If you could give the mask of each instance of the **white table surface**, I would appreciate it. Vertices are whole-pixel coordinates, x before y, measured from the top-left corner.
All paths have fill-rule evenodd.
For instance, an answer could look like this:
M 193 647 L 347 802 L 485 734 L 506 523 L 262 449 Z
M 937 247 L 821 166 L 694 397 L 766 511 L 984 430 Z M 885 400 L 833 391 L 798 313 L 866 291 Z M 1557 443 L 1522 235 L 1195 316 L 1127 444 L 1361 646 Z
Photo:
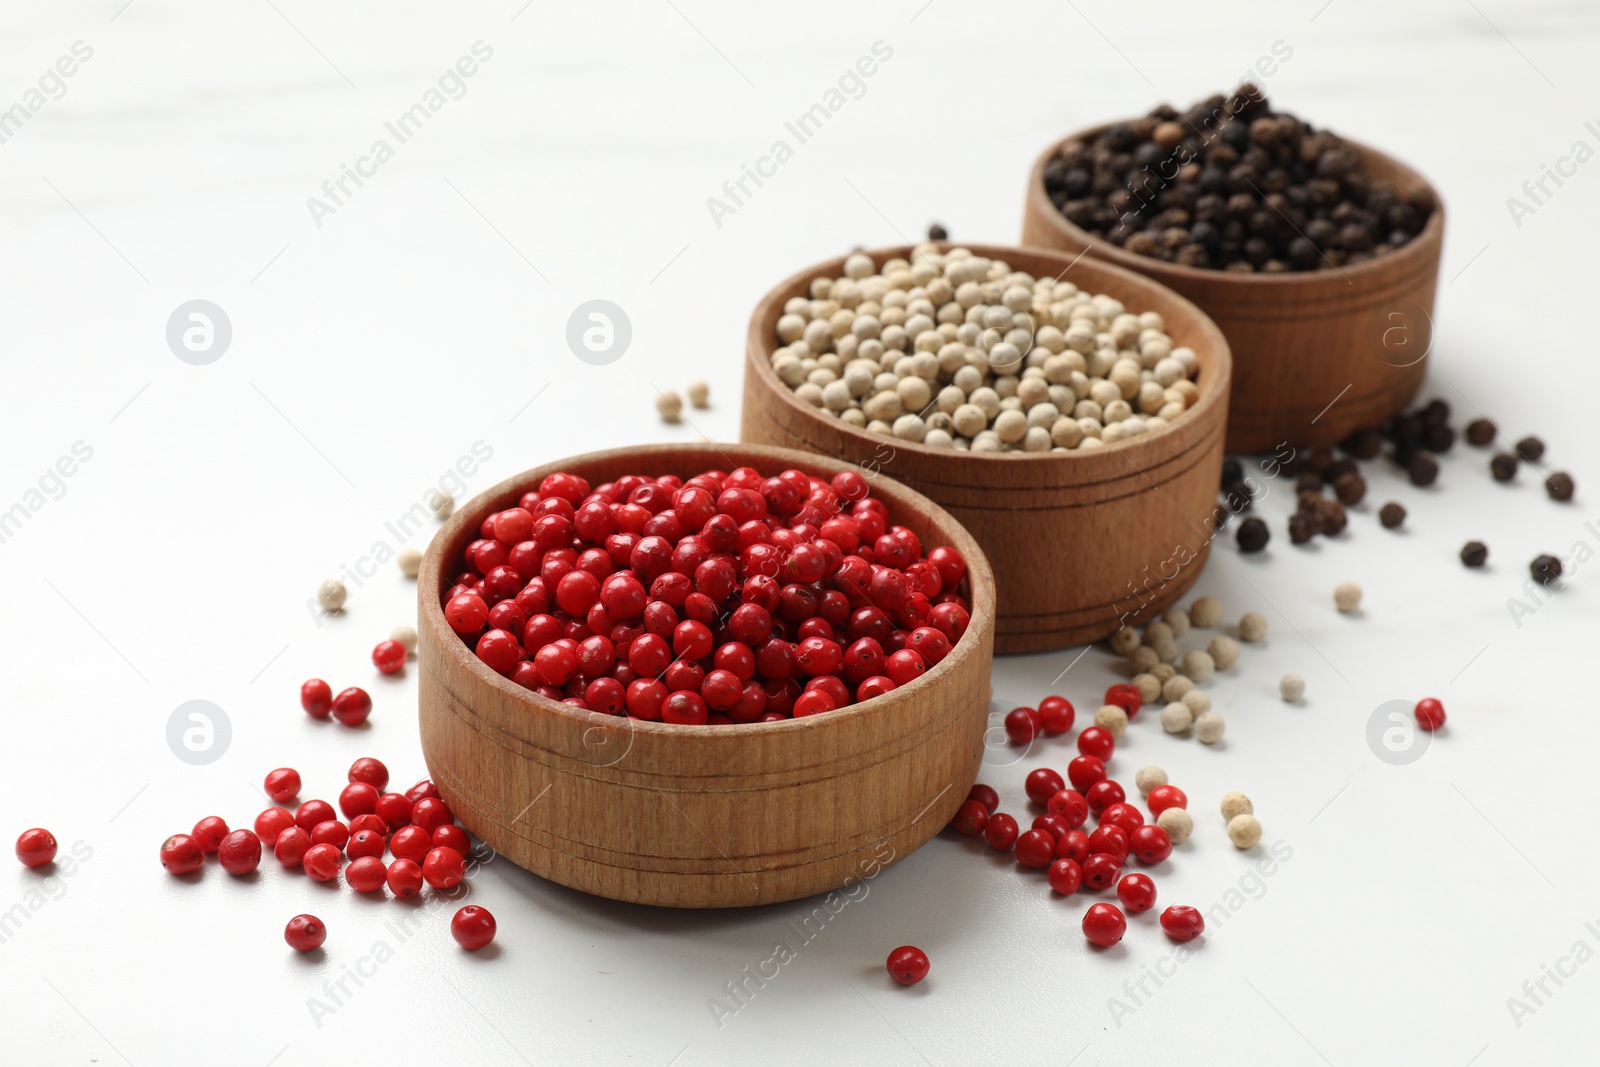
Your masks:
M 0 390 L 0 505 L 43 503 L 0 547 L 5 658 L 4 835 L 41 823 L 86 859 L 48 878 L 0 862 L 0 1063 L 321 1064 L 404 1056 L 431 1063 L 1033 1063 L 1508 1064 L 1578 1060 L 1600 983 L 1600 865 L 1587 830 L 1600 729 L 1586 693 L 1600 606 L 1585 562 L 1554 598 L 1514 620 L 1530 557 L 1600 551 L 1592 316 L 1600 164 L 1587 164 L 1517 226 L 1505 200 L 1595 131 L 1600 8 L 1497 0 L 959 4 L 951 0 L 763 5 L 684 0 L 562 5 L 101 1 L 7 7 L 1 109 L 82 40 L 94 53 L 0 148 L 4 389 Z M 1282 534 L 1289 493 L 1267 500 L 1273 546 L 1252 559 L 1223 543 L 1197 588 L 1271 619 L 1272 637 L 1208 687 L 1230 730 L 1215 750 L 1134 723 L 1113 769 L 1160 762 L 1191 795 L 1197 832 L 1159 880 L 1163 904 L 1188 901 L 1214 916 L 1203 947 L 1179 966 L 1148 914 L 1114 952 L 1090 952 L 1077 928 L 1085 898 L 1053 899 L 1041 879 L 947 834 L 892 868 L 807 944 L 789 926 L 815 902 L 733 912 L 658 911 L 587 898 L 496 861 L 475 878 L 470 895 L 499 916 L 498 950 L 482 958 L 457 951 L 440 907 L 405 941 L 388 925 L 408 910 L 310 886 L 268 861 L 253 885 L 208 868 L 192 885 L 160 871 L 157 844 L 209 813 L 248 826 L 266 769 L 298 766 L 312 795 L 332 795 L 353 757 L 380 755 L 403 784 L 421 776 L 414 677 L 380 680 L 366 658 L 374 641 L 414 615 L 414 586 L 386 564 L 320 626 L 304 603 L 320 579 L 356 562 L 475 443 L 491 451 L 467 491 L 560 456 L 634 442 L 736 438 L 743 330 L 750 306 L 779 277 L 852 246 L 893 244 L 941 220 L 959 240 L 1014 242 L 1027 166 L 1063 131 L 1220 91 L 1279 41 L 1293 54 L 1264 85 L 1283 107 L 1402 155 L 1437 182 L 1451 211 L 1427 392 L 1548 440 L 1548 464 L 1577 474 L 1578 501 L 1552 504 L 1529 471 L 1510 489 L 1489 481 L 1484 453 L 1458 446 L 1434 490 L 1414 490 L 1380 462 L 1346 536 L 1299 551 Z M 719 228 L 705 202 L 880 39 L 894 52 L 847 106 Z M 305 205 L 481 39 L 494 51 L 453 99 L 319 227 Z M 1116 676 L 1106 652 L 1071 650 L 996 663 L 996 698 L 1030 704 L 1056 686 L 1083 708 Z M 1428 694 L 1445 699 L 1451 723 L 1419 762 L 1391 767 L 1368 749 L 1365 724 L 1379 703 Z M 571 309 L 594 297 L 617 302 L 633 322 L 631 350 L 607 368 L 579 363 L 563 340 Z M 220 304 L 233 324 L 232 347 L 211 366 L 180 363 L 164 341 L 172 309 L 195 298 Z M 378 709 L 363 733 L 315 724 L 297 710 L 296 686 L 312 674 L 373 689 Z M 225 709 L 232 743 L 208 766 L 180 762 L 166 744 L 168 716 L 194 698 Z M 1215 803 L 1230 788 L 1252 794 L 1271 846 L 1291 855 L 1264 878 L 1226 840 Z M 798 957 L 720 1027 L 707 1001 L 782 940 Z M 713 383 L 714 406 L 685 427 L 659 424 L 651 398 L 698 376 Z M 287 952 L 281 924 L 300 910 L 316 910 L 333 931 L 322 959 Z M 888 983 L 884 954 L 908 941 L 931 953 L 933 976 L 912 991 Z M 1022 770 L 1073 754 L 1063 743 L 983 775 L 1020 811 Z M 40 502 L 27 493 L 78 441 L 93 453 Z M 348 968 L 371 974 L 319 1017 L 311 1003 Z M 1367 589 L 1359 618 L 1335 614 L 1329 591 L 1346 578 Z M 1411 509 L 1405 534 L 1378 529 L 1375 506 L 1393 497 Z M 1454 555 L 1468 537 L 1490 543 L 1490 566 L 1466 573 Z M 1284 706 L 1275 684 L 1289 670 L 1309 681 L 1304 706 Z

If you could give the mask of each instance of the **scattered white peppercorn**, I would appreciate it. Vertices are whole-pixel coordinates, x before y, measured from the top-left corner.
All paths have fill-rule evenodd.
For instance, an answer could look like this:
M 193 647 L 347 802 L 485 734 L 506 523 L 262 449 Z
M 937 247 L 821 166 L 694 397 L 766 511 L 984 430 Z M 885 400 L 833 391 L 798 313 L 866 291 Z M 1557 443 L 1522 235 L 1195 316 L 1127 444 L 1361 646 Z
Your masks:
M 1193 819 L 1189 812 L 1183 808 L 1171 807 L 1162 811 L 1156 819 L 1156 825 L 1166 832 L 1171 842 L 1176 845 L 1184 843 L 1193 833 Z
M 345 585 L 337 579 L 328 579 L 321 583 L 317 591 L 317 599 L 322 608 L 329 612 L 336 612 L 341 611 L 347 599 L 348 593 Z
M 1141 673 L 1134 676 L 1131 682 L 1140 693 L 1141 699 L 1144 703 L 1152 703 L 1163 695 L 1163 683 L 1154 673 Z
M 1150 765 L 1137 770 L 1135 777 L 1135 783 L 1141 795 L 1148 795 L 1150 791 L 1158 786 L 1168 784 L 1168 777 L 1163 768 L 1155 765 Z
M 1097 710 L 1094 717 L 1095 724 L 1111 733 L 1113 737 L 1120 738 L 1127 729 L 1128 721 L 1126 710 L 1117 705 L 1104 705 Z
M 1186 634 L 1191 626 L 1191 619 L 1188 612 L 1180 608 L 1171 608 L 1163 615 L 1162 619 L 1171 629 L 1176 638 L 1180 638 Z
M 1144 643 L 1152 645 L 1171 643 L 1175 641 L 1176 635 L 1172 627 L 1165 622 L 1159 620 L 1150 623 L 1146 626 L 1143 636 Z
M 710 390 L 709 384 L 702 380 L 695 380 L 688 384 L 685 391 L 689 401 L 694 407 L 703 409 L 708 407 Z
M 409 655 L 415 656 L 418 640 L 418 634 L 413 627 L 405 625 L 395 627 L 391 634 L 391 639 L 401 644 L 406 650 Z
M 1248 642 L 1256 642 L 1262 640 L 1266 635 L 1268 627 L 1267 621 L 1263 614 L 1255 612 L 1249 612 L 1242 616 L 1239 623 L 1239 635 L 1241 640 Z
M 1177 663 L 1179 658 L 1178 646 L 1174 640 L 1169 639 L 1146 646 L 1153 649 L 1161 662 L 1170 663 Z
M 1212 704 L 1210 697 L 1202 690 L 1195 688 L 1185 693 L 1181 698 L 1181 702 L 1185 705 L 1196 715 L 1201 715 L 1211 710 Z
M 416 578 L 419 572 L 422 561 L 422 554 L 418 549 L 408 547 L 400 550 L 396 557 L 396 562 L 403 575 L 409 578 Z
M 1189 619 L 1193 626 L 1200 628 L 1211 628 L 1217 626 L 1222 620 L 1222 608 L 1220 603 L 1215 597 L 1203 596 L 1194 600 L 1189 609 Z
M 1337 609 L 1342 613 L 1351 613 L 1359 609 L 1362 596 L 1361 586 L 1353 582 L 1346 581 L 1338 584 L 1334 590 L 1334 599 Z
M 1225 730 L 1225 723 L 1221 715 L 1214 711 L 1208 711 L 1195 718 L 1194 722 L 1196 737 L 1204 744 L 1214 744 L 1222 740 Z
M 1166 705 L 1160 713 L 1160 722 L 1165 732 L 1172 734 L 1182 733 L 1190 728 L 1194 721 L 1193 711 L 1185 704 L 1181 702 L 1173 702 Z
M 1113 651 L 1120 655 L 1127 656 L 1142 644 L 1141 634 L 1136 630 L 1130 627 L 1123 627 L 1113 634 L 1110 641 Z
M 1239 654 L 1239 645 L 1233 638 L 1219 634 L 1213 638 L 1207 647 L 1207 652 L 1211 657 L 1216 669 L 1224 670 L 1232 667 L 1236 664 Z
M 1279 685 L 1280 695 L 1284 701 L 1293 703 L 1302 699 L 1306 686 L 1305 679 L 1293 673 L 1284 675 L 1280 680 Z
M 1177 674 L 1177 669 L 1172 664 L 1166 663 L 1159 663 L 1149 671 L 1164 685 L 1169 680 Z
M 1213 674 L 1216 664 L 1211 654 L 1205 651 L 1196 649 L 1189 652 L 1184 656 L 1180 668 L 1182 672 L 1195 682 L 1207 681 Z
M 451 494 L 440 491 L 433 491 L 428 498 L 428 506 L 436 518 L 441 521 L 448 519 L 454 512 L 456 502 Z
M 1182 673 L 1176 673 L 1162 685 L 1161 695 L 1164 700 L 1171 702 L 1181 700 L 1184 695 L 1195 688 L 1194 681 Z
M 1220 803 L 1220 811 L 1225 820 L 1231 820 L 1241 814 L 1252 814 L 1254 809 L 1250 798 L 1241 792 L 1233 791 L 1224 795 Z
M 1148 646 L 1140 645 L 1129 654 L 1128 661 L 1135 673 L 1151 671 L 1162 661 L 1156 650 Z
M 683 399 L 674 391 L 668 390 L 658 394 L 655 402 L 657 411 L 662 421 L 671 424 L 675 424 L 681 421 L 681 415 L 683 408 Z
M 1261 824 L 1253 814 L 1240 814 L 1229 820 L 1227 827 L 1228 837 L 1235 847 L 1241 850 L 1249 849 L 1259 843 L 1263 832 Z

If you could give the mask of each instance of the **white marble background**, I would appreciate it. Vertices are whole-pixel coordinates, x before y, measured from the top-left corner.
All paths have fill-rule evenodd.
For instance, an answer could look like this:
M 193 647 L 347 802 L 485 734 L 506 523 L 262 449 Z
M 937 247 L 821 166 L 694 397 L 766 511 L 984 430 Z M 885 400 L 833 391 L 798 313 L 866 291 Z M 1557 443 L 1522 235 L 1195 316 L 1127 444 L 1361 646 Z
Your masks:
M 672 0 L 588 4 L 96 1 L 4 6 L 0 110 L 18 102 L 80 40 L 94 54 L 0 146 L 0 511 L 22 502 L 75 443 L 93 451 L 1 545 L 5 836 L 41 823 L 91 858 L 48 882 L 0 863 L 0 1061 L 22 1064 L 310 1064 L 411 1056 L 419 1062 L 792 1063 L 1520 1063 L 1577 1061 L 1600 976 L 1599 867 L 1586 829 L 1599 733 L 1584 682 L 1597 633 L 1593 562 L 1518 626 L 1508 609 L 1536 552 L 1600 551 L 1592 323 L 1600 164 L 1586 164 L 1519 227 L 1505 202 L 1582 139 L 1598 149 L 1600 7 L 1496 0 L 956 4 L 953 0 L 778 5 Z M 1294 53 L 1265 84 L 1284 107 L 1401 155 L 1435 180 L 1450 209 L 1431 394 L 1548 440 L 1550 465 L 1575 472 L 1579 501 L 1552 505 L 1527 473 L 1515 489 L 1490 483 L 1483 454 L 1459 448 L 1427 493 L 1371 464 L 1372 494 L 1343 539 L 1296 551 L 1283 538 L 1284 494 L 1264 504 L 1278 538 L 1261 558 L 1219 549 L 1199 589 L 1272 618 L 1272 639 L 1210 687 L 1230 731 L 1217 751 L 1135 724 L 1115 769 L 1162 762 L 1193 799 L 1200 830 L 1160 885 L 1163 901 L 1211 906 L 1242 886 L 1252 897 L 1130 1015 L 1109 1005 L 1172 952 L 1146 916 L 1116 952 L 1091 954 L 1076 929 L 1085 901 L 1052 899 L 1039 878 L 944 837 L 882 876 L 738 1014 L 716 1026 L 706 999 L 769 954 L 806 906 L 688 915 L 598 902 L 493 863 L 472 890 L 500 919 L 499 954 L 467 958 L 449 939 L 442 910 L 404 945 L 384 924 L 404 909 L 321 892 L 267 864 L 256 885 L 233 884 L 213 866 L 192 886 L 160 872 L 156 845 L 207 813 L 247 826 L 265 769 L 297 765 L 311 794 L 332 794 L 355 755 L 380 755 L 404 782 L 421 775 L 411 678 L 376 680 L 366 658 L 373 641 L 413 615 L 413 588 L 387 567 L 354 591 L 346 615 L 318 627 L 303 602 L 321 578 L 355 562 L 476 441 L 493 450 L 469 489 L 562 455 L 635 441 L 736 438 L 742 338 L 749 307 L 779 277 L 853 245 L 893 244 L 940 219 L 959 240 L 1014 241 L 1030 161 L 1065 130 L 1222 90 L 1278 41 Z M 704 203 L 880 39 L 894 55 L 840 115 L 720 228 Z M 319 228 L 305 203 L 480 40 L 494 53 L 422 131 Z M 1380 701 L 1428 693 L 1446 699 L 1452 723 L 1416 765 L 1388 767 L 1368 750 L 1363 726 Z M 1114 677 L 1106 655 L 1073 651 L 997 663 L 996 696 L 1031 703 L 1055 680 L 1082 707 Z M 379 706 L 367 733 L 314 728 L 295 707 L 295 686 L 310 674 L 373 688 Z M 566 350 L 567 315 L 592 297 L 625 307 L 635 335 L 620 363 L 592 369 Z M 216 701 L 233 724 L 229 751 L 207 767 L 186 766 L 165 744 L 171 710 L 191 698 Z M 217 363 L 185 366 L 164 342 L 172 309 L 198 297 L 226 309 L 234 339 Z M 1290 860 L 1256 883 L 1213 807 L 1226 789 L 1245 789 Z M 710 379 L 715 407 L 681 428 L 655 421 L 652 390 Z M 333 929 L 325 961 L 291 958 L 278 934 L 288 915 L 310 908 Z M 904 941 L 929 950 L 934 975 L 916 991 L 890 987 L 881 959 Z M 307 1006 L 383 940 L 394 951 L 332 1015 Z M 1067 759 L 1064 745 L 987 776 L 1018 811 L 1022 769 Z M 1362 618 L 1337 617 L 1328 590 L 1347 577 L 1368 589 Z M 1396 497 L 1412 511 L 1404 537 L 1376 529 L 1375 506 Z M 1454 559 L 1468 537 L 1491 544 L 1491 567 L 1469 574 Z M 1276 678 L 1292 669 L 1310 682 L 1303 708 L 1277 701 Z

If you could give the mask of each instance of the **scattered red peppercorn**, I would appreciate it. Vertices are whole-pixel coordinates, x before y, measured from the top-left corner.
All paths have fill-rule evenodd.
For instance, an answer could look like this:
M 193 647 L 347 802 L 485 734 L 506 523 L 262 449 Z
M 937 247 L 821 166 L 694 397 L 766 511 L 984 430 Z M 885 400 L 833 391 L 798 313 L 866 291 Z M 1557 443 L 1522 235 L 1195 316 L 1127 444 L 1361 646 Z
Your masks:
M 356 726 L 366 721 L 372 709 L 371 697 L 362 689 L 358 687 L 344 689 L 334 697 L 332 704 L 332 715 L 340 723 L 347 726 Z
M 886 969 L 895 981 L 904 986 L 914 985 L 925 979 L 930 970 L 930 962 L 925 952 L 913 946 L 899 946 L 889 953 L 886 962 Z
M 41 828 L 34 828 L 23 831 L 16 841 L 15 852 L 20 862 L 25 866 L 31 868 L 40 868 L 52 863 L 57 853 L 58 847 L 57 841 L 49 831 Z
M 304 711 L 313 718 L 328 719 L 332 705 L 332 691 L 328 683 L 320 679 L 312 678 L 301 685 L 301 704 Z
M 1443 726 L 1446 720 L 1446 714 L 1442 704 L 1439 700 L 1430 697 L 1418 701 L 1415 707 L 1414 714 L 1419 728 L 1428 731 L 1434 731 Z
M 1082 929 L 1087 939 L 1093 944 L 1100 947 L 1109 947 L 1119 942 L 1126 932 L 1127 922 L 1123 912 L 1114 905 L 1102 902 L 1091 905 L 1082 920 Z
M 254 830 L 260 841 L 265 844 L 274 844 L 283 831 L 294 826 L 295 822 L 293 814 L 282 808 L 269 808 L 260 813 L 254 821 Z
M 448 823 L 436 827 L 432 835 L 432 847 L 447 847 L 453 849 L 465 857 L 470 851 L 470 840 L 465 830 L 453 823 Z
M 196 840 L 205 854 L 213 854 L 217 852 L 221 842 L 227 835 L 229 830 L 225 820 L 216 816 L 204 818 L 197 822 L 190 834 Z
M 312 843 L 308 832 L 297 826 L 292 826 L 280 832 L 274 844 L 274 856 L 281 865 L 288 868 L 300 867 L 303 863 L 304 858 Z
M 951 820 L 951 828 L 964 836 L 975 837 L 983 833 L 989 817 L 989 810 L 978 800 L 966 800 Z
M 1056 842 L 1055 854 L 1058 859 L 1066 858 L 1073 860 L 1081 865 L 1091 854 L 1088 835 L 1080 830 L 1071 830 Z
M 1128 912 L 1133 914 L 1142 913 L 1154 906 L 1156 899 L 1156 888 L 1154 882 L 1147 875 L 1140 873 L 1130 873 L 1122 878 L 1117 884 L 1117 892 L 1119 899 Z
M 1052 843 L 1071 830 L 1072 828 L 1062 816 L 1047 813 L 1036 816 L 1032 824 L 1032 829 L 1044 830 L 1050 833 L 1052 838 Z
M 1061 895 L 1069 895 L 1077 891 L 1082 886 L 1082 872 L 1077 862 L 1068 858 L 1059 858 L 1054 861 L 1047 870 L 1047 880 L 1052 890 Z
M 397 859 L 389 864 L 386 874 L 386 883 L 391 892 L 398 898 L 413 898 L 420 894 L 425 880 L 422 868 L 417 862 L 409 859 Z
M 1100 814 L 1100 822 L 1102 826 L 1110 825 L 1119 827 L 1130 835 L 1144 823 L 1143 815 L 1137 808 L 1124 802 L 1116 802 L 1107 806 Z
M 314 845 L 329 845 L 342 852 L 351 836 L 349 828 L 337 820 L 326 820 L 316 825 L 311 832 L 311 838 Z
M 1170 837 L 1164 829 L 1153 824 L 1146 824 L 1137 827 L 1129 833 L 1130 852 L 1146 865 L 1159 863 L 1170 857 L 1173 847 Z
M 1061 789 L 1047 801 L 1047 812 L 1062 817 L 1068 825 L 1069 829 L 1075 829 L 1084 824 L 1089 813 L 1088 804 L 1081 794 L 1072 789 Z
M 262 846 L 260 838 L 251 830 L 240 829 L 233 831 L 223 838 L 218 849 L 219 863 L 227 873 L 236 876 L 243 876 L 255 871 L 259 865 L 262 854 Z
M 998 851 L 1009 851 L 1019 836 L 1019 827 L 1015 818 L 1006 813 L 995 813 L 989 817 L 984 830 L 984 836 L 991 847 Z
M 1017 836 L 1014 847 L 1017 861 L 1023 866 L 1035 869 L 1043 869 L 1049 866 L 1054 857 L 1056 838 L 1045 829 L 1031 829 Z
M 1115 856 L 1104 853 L 1094 853 L 1081 862 L 1083 884 L 1097 891 L 1108 889 L 1115 884 L 1121 873 L 1121 864 Z
M 408 859 L 421 863 L 433 848 L 431 832 L 417 826 L 409 825 L 396 831 L 389 841 L 389 850 L 394 857 Z
M 349 824 L 349 830 L 352 836 L 364 831 L 377 836 L 381 841 L 388 836 L 389 830 L 387 823 L 381 818 L 375 814 L 356 815 Z
M 1097 758 L 1103 762 L 1111 758 L 1115 748 L 1115 738 L 1109 731 L 1097 726 L 1089 726 L 1080 732 L 1076 742 L 1080 754 Z
M 1032 708 L 1018 707 L 1008 713 L 1003 722 L 1003 727 L 1011 744 L 1022 745 L 1031 743 L 1039 733 L 1040 724 L 1037 712 Z
M 295 810 L 295 824 L 309 833 L 320 824 L 337 818 L 337 812 L 328 802 L 318 799 L 303 801 Z
M 1120 826 L 1105 823 L 1088 836 L 1088 845 L 1091 854 L 1103 854 L 1110 855 L 1120 863 L 1125 860 L 1130 852 L 1131 845 L 1129 833 Z
M 1112 805 L 1126 800 L 1125 792 L 1119 783 L 1108 779 L 1103 779 L 1092 784 L 1084 794 L 1091 811 L 1099 815 Z
M 308 953 L 321 947 L 326 939 L 326 928 L 320 919 L 308 914 L 300 914 L 292 918 L 286 926 L 284 935 L 286 943 L 297 952 Z
M 338 802 L 339 810 L 348 818 L 374 813 L 380 794 L 376 788 L 366 782 L 353 782 L 340 791 Z
M 318 882 L 328 882 L 336 879 L 342 864 L 343 856 L 339 849 L 331 844 L 324 843 L 312 845 L 305 853 L 302 860 L 302 868 L 309 877 Z
M 389 773 L 385 765 L 375 758 L 363 757 L 354 762 L 348 772 L 348 781 L 353 784 L 367 784 L 381 794 L 387 785 L 389 778 Z
M 999 801 L 998 793 L 991 787 L 980 783 L 973 786 L 968 795 L 968 799 L 977 801 L 982 804 L 988 813 L 992 814 L 998 809 Z
M 1204 919 L 1199 910 L 1188 905 L 1171 905 L 1161 913 L 1159 922 L 1168 937 L 1174 941 L 1183 942 L 1191 940 L 1204 932 Z
M 278 803 L 286 803 L 298 795 L 302 785 L 299 773 L 291 768 L 280 768 L 267 773 L 264 782 L 264 788 L 268 798 Z
M 345 871 L 345 882 L 358 892 L 367 893 L 380 891 L 386 883 L 387 873 L 384 863 L 377 856 L 367 855 L 352 860 Z
M 1142 697 L 1137 687 L 1127 683 L 1119 683 L 1109 687 L 1105 694 L 1105 704 L 1122 707 L 1130 720 L 1135 718 L 1142 706 Z
M 160 861 L 169 873 L 176 875 L 188 874 L 199 869 L 203 863 L 203 852 L 198 842 L 189 834 L 176 834 L 165 840 L 160 849 Z
M 402 795 L 393 793 L 380 795 L 374 814 L 385 823 L 387 828 L 392 829 L 408 825 L 411 820 L 412 802 Z
M 1164 811 L 1170 808 L 1187 808 L 1187 797 L 1183 790 L 1175 786 L 1164 784 L 1151 789 L 1147 797 L 1147 805 L 1153 816 L 1158 816 Z
M 455 940 L 466 950 L 475 951 L 488 945 L 493 941 L 497 929 L 495 919 L 487 909 L 473 905 L 467 905 L 457 911 L 451 920 L 451 933 Z
M 1025 791 L 1030 800 L 1037 804 L 1046 805 L 1055 794 L 1065 788 L 1065 783 L 1059 773 L 1049 768 L 1038 768 L 1029 773 L 1025 780 Z
M 428 852 L 422 863 L 423 876 L 429 885 L 437 889 L 448 889 L 460 884 L 465 876 L 464 859 L 460 853 L 450 848 L 434 848 Z
M 1067 775 L 1074 789 L 1087 796 L 1087 792 L 1090 787 L 1106 778 L 1106 771 L 1103 761 L 1094 756 L 1080 755 L 1068 763 Z
M 1075 720 L 1075 710 L 1072 704 L 1062 696 L 1050 695 L 1040 701 L 1038 708 L 1039 720 L 1044 733 L 1051 736 L 1059 736 L 1071 730 Z
M 371 830 L 362 829 L 353 832 L 346 846 L 346 855 L 353 860 L 361 858 L 381 858 L 386 847 L 383 836 Z
M 380 642 L 374 647 L 371 658 L 377 669 L 385 675 L 393 675 L 402 670 L 407 658 L 407 650 L 398 640 L 387 639 Z

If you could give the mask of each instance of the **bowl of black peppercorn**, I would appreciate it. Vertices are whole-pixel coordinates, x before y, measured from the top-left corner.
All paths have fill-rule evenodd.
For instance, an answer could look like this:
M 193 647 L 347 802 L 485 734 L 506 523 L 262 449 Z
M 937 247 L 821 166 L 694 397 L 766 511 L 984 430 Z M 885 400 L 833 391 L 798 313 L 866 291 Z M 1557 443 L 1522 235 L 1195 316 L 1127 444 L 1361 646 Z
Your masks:
M 1424 380 L 1444 227 L 1444 210 L 1435 189 L 1419 173 L 1383 153 L 1274 109 L 1256 86 L 1246 84 L 1227 96 L 1216 95 L 1182 112 L 1165 104 L 1140 118 L 1083 130 L 1051 146 L 1039 157 L 1029 178 L 1022 243 L 1095 256 L 1152 277 L 1195 302 L 1215 320 L 1229 340 L 1238 370 L 1232 383 L 1227 443 L 1230 452 L 1261 453 L 1284 441 L 1333 444 L 1404 409 Z

